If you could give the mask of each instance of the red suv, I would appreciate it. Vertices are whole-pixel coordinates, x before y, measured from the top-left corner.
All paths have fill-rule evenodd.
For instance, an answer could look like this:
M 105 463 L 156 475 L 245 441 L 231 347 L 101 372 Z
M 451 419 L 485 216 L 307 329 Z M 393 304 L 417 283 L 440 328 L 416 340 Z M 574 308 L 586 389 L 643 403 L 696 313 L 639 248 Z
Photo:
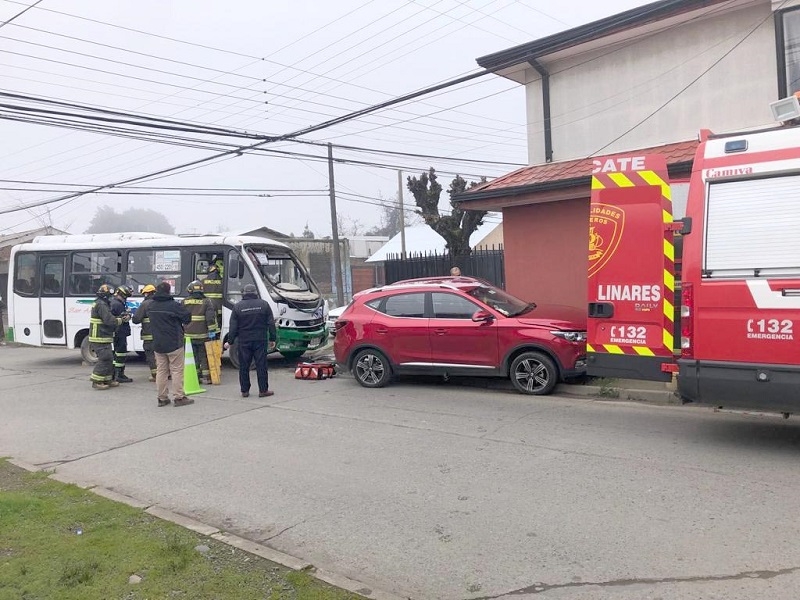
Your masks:
M 395 374 L 439 374 L 449 376 L 476 376 L 509 377 L 517 390 L 523 393 L 541 395 L 550 393 L 560 380 L 585 374 L 586 365 L 586 317 L 584 311 L 564 306 L 537 307 L 534 303 L 527 303 L 481 280 L 467 277 L 443 277 L 403 281 L 360 293 L 337 320 L 334 348 L 337 362 L 352 371 L 357 381 L 364 387 L 375 388 L 385 386 Z

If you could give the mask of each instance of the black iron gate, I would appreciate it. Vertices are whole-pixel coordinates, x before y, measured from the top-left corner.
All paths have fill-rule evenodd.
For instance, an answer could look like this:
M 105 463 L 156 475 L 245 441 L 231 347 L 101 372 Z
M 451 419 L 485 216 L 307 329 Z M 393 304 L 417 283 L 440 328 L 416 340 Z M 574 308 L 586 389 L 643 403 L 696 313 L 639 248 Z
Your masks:
M 504 255 L 502 246 L 475 250 L 468 256 L 463 256 L 453 259 L 448 253 L 415 253 L 403 258 L 396 254 L 389 255 L 384 263 L 385 273 L 385 280 L 387 284 L 406 279 L 445 276 L 449 275 L 452 267 L 458 266 L 462 275 L 475 277 L 483 279 L 500 288 L 505 288 L 504 265 Z

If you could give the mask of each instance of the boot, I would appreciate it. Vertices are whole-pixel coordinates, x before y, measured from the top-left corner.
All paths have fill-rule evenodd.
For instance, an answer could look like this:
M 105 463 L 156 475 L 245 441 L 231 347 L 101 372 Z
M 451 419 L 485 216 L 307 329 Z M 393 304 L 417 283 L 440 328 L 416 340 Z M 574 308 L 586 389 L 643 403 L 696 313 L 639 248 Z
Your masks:
M 129 383 L 133 381 L 133 380 L 125 375 L 124 370 L 125 372 L 125 367 L 115 367 L 115 380 L 120 383 Z
M 98 390 L 105 390 L 109 389 L 109 385 L 105 383 L 101 382 L 94 381 L 93 383 L 92 381 L 92 388 Z
M 119 386 L 119 382 L 115 380 L 110 380 L 112 381 L 108 381 L 107 384 L 110 387 L 117 387 Z

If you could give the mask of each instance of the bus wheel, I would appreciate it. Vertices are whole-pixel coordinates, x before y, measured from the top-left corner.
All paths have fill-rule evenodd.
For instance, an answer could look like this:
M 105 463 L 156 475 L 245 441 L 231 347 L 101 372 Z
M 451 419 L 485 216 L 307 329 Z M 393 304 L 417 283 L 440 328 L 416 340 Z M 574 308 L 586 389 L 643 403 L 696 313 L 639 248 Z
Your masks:
M 238 351 L 238 345 L 234 342 L 228 349 L 228 356 L 230 360 L 231 364 L 235 369 L 239 369 L 240 364 L 239 360 Z M 253 361 L 250 366 L 250 370 L 255 370 L 255 362 Z
M 82 339 L 80 350 L 83 361 L 89 364 L 93 364 L 97 363 L 98 359 L 95 353 L 91 349 L 88 335 Z
M 300 351 L 294 350 L 296 351 L 282 351 L 281 354 L 286 360 L 295 360 L 301 357 L 305 352 L 305 350 L 298 350 Z

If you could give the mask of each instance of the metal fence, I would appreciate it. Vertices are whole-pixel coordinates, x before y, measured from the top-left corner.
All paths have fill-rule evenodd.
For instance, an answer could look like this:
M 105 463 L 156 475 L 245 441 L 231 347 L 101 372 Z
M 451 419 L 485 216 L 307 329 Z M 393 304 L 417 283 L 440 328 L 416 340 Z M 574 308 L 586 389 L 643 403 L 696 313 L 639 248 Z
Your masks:
M 404 258 L 396 254 L 389 255 L 384 263 L 385 275 L 385 280 L 387 284 L 406 279 L 442 276 L 449 275 L 452 267 L 456 266 L 460 268 L 462 275 L 475 277 L 483 279 L 500 288 L 505 288 L 504 263 L 504 254 L 502 246 L 492 248 L 475 250 L 468 256 L 463 256 L 453 259 L 448 253 L 413 253 Z

